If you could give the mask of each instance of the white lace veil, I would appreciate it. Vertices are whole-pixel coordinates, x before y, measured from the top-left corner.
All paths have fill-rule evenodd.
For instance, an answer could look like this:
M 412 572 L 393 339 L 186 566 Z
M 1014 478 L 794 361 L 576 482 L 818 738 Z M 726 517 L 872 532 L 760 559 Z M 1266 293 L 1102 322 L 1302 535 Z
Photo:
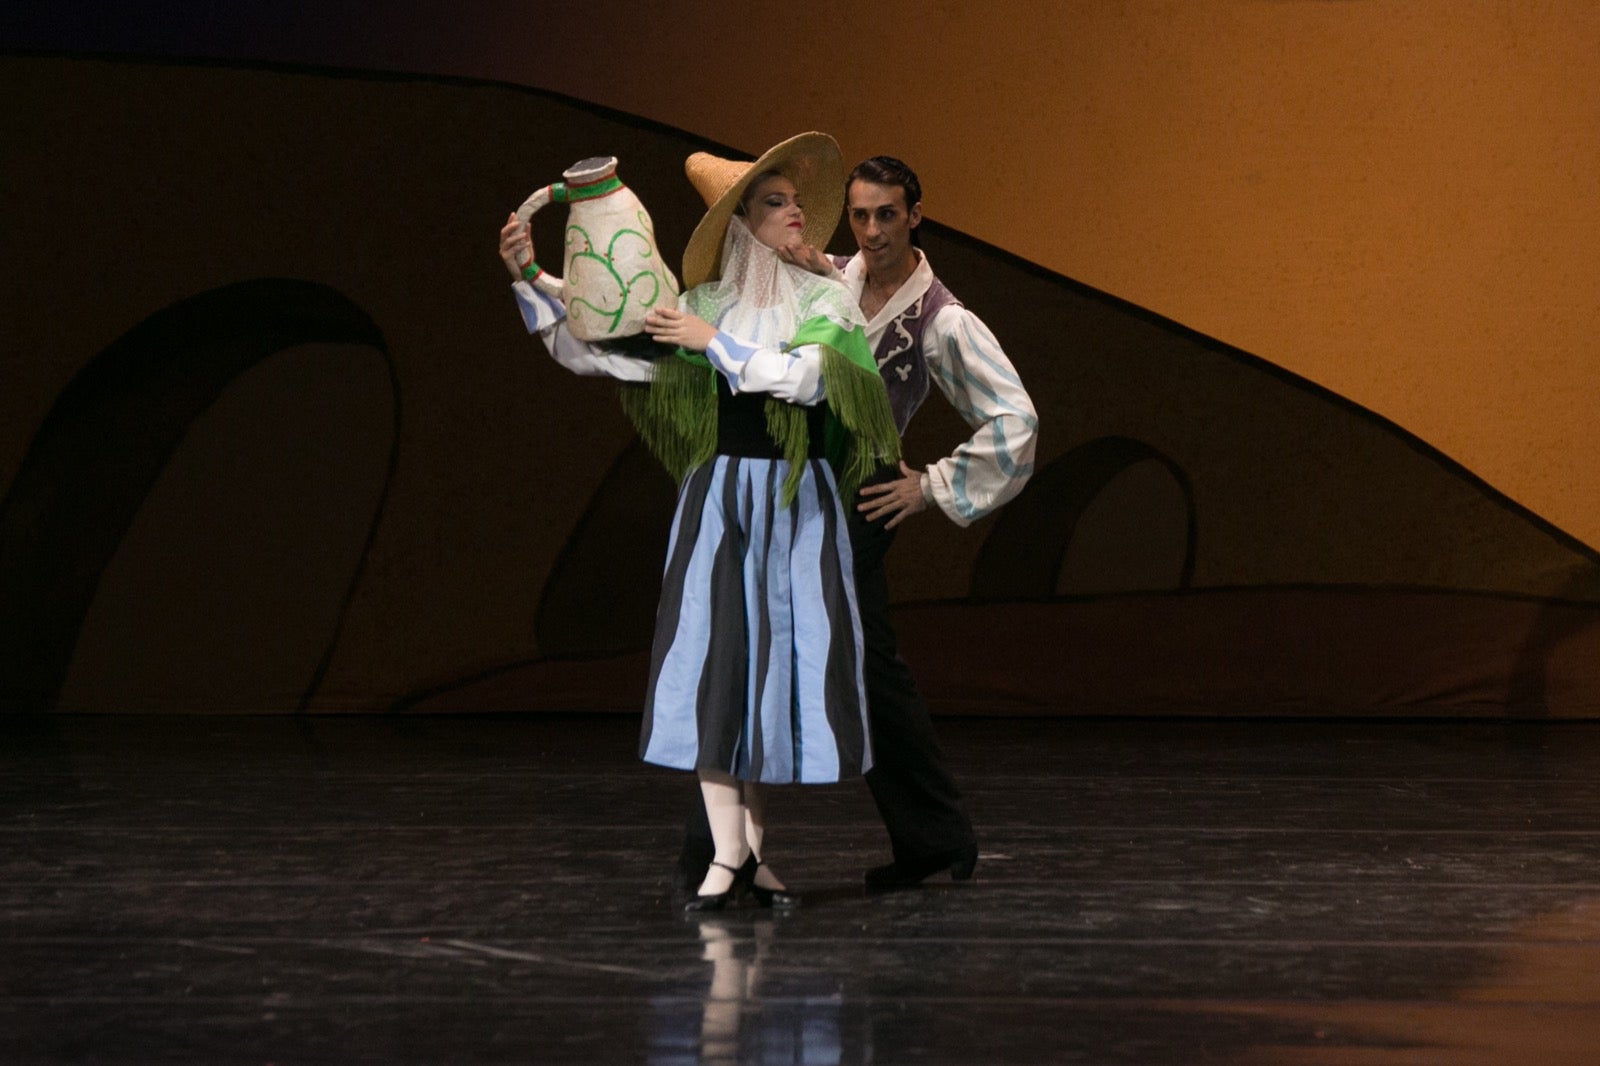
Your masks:
M 731 216 L 723 242 L 722 266 L 719 278 L 696 287 L 685 294 L 684 308 L 742 342 L 776 349 L 792 339 L 801 323 L 822 314 L 848 329 L 865 323 L 855 302 L 841 282 L 815 274 L 780 259 L 775 250 L 757 241 L 743 216 Z

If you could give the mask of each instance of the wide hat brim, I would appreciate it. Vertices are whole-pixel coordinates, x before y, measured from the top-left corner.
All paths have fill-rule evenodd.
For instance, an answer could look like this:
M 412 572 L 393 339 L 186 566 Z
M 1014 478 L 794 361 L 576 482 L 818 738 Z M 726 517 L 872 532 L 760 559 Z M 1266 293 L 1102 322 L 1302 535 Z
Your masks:
M 686 290 L 720 276 L 722 246 L 729 220 L 750 183 L 756 176 L 774 170 L 794 182 L 805 214 L 804 241 L 822 251 L 831 239 L 844 206 L 844 170 L 841 150 L 832 136 L 818 132 L 806 132 L 774 145 L 753 162 L 731 161 L 702 152 L 689 156 L 684 169 L 709 208 L 693 233 L 683 254 L 682 275 Z

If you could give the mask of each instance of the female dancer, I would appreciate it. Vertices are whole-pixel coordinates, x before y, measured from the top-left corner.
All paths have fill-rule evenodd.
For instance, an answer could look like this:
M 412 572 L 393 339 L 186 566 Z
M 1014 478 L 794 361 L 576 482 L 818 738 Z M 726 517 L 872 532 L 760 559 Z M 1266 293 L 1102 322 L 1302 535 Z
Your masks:
M 656 308 L 646 320 L 646 331 L 668 354 L 645 358 L 574 339 L 564 328 L 562 306 L 520 279 L 514 289 L 528 329 L 539 333 L 557 361 L 579 373 L 609 375 L 625 382 L 623 405 L 647 445 L 681 481 L 657 619 L 641 744 L 644 761 L 698 772 L 716 858 L 685 912 L 721 910 L 748 888 L 762 906 L 794 906 L 798 901 L 763 862 L 764 784 L 833 782 L 871 766 L 852 560 L 840 495 L 850 499 L 864 475 L 898 456 L 898 436 L 854 300 L 840 283 L 795 265 L 829 240 L 842 209 L 843 165 L 836 142 L 812 132 L 782 142 L 751 165 L 696 152 L 685 171 L 709 207 L 684 253 L 685 292 L 676 308 Z M 501 232 L 501 258 L 518 280 L 537 270 L 527 227 L 512 217 Z

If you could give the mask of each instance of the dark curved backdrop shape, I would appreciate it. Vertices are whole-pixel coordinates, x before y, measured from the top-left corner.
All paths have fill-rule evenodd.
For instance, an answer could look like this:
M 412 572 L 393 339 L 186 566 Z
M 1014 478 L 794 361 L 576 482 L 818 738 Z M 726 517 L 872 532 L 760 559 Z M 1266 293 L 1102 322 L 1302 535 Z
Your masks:
M 13 709 L 37 711 L 53 709 L 99 580 L 148 494 L 193 423 L 239 375 L 288 347 L 312 342 L 362 344 L 386 355 L 384 338 L 368 316 L 346 298 L 325 286 L 285 278 L 238 282 L 189 298 L 150 316 L 89 361 L 62 392 L 41 423 L 0 505 L 0 626 L 9 636 L 0 646 L 0 697 Z M 305 687 L 301 706 L 316 688 L 332 650 L 332 645 Z M 395 423 L 399 423 L 398 391 L 395 383 Z M 375 532 L 382 505 L 369 524 Z M 349 592 L 361 577 L 359 563 Z

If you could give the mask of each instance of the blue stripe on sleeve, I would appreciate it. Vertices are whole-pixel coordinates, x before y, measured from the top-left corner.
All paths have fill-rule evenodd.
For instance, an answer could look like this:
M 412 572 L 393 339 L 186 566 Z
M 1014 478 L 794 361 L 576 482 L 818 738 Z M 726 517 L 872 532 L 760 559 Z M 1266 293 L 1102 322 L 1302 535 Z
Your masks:
M 714 367 L 732 383 L 736 383 L 745 363 L 755 354 L 757 348 L 743 343 L 723 332 L 718 331 L 707 348 L 705 354 Z

